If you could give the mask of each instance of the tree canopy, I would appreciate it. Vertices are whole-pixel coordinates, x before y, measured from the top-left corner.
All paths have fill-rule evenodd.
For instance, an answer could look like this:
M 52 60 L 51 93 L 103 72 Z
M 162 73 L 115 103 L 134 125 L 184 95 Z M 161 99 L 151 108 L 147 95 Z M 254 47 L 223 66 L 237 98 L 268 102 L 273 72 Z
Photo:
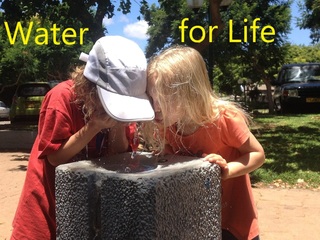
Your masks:
M 4 26 L 0 26 L 1 55 L 0 60 L 0 80 L 3 85 L 17 84 L 18 82 L 52 80 L 54 79 L 59 80 L 66 78 L 69 70 L 69 66 L 73 64 L 77 61 L 78 56 L 81 51 L 86 51 L 92 44 L 92 42 L 86 42 L 82 45 L 76 44 L 70 46 L 63 44 L 57 45 L 50 41 L 46 44 L 37 44 L 35 40 L 37 36 L 36 29 L 40 27 L 48 29 L 52 27 L 52 23 L 47 20 L 40 22 L 37 17 L 33 17 L 28 21 L 24 21 L 21 25 L 21 30 L 26 33 L 30 29 L 30 35 L 28 38 L 28 43 L 24 42 L 23 37 L 17 36 L 11 43 L 8 39 L 10 34 L 14 35 L 13 32 L 8 33 Z M 28 29 L 29 22 L 33 22 L 35 28 Z M 62 33 L 57 33 L 57 38 L 60 39 Z
M 188 8 L 185 0 L 158 0 L 159 5 L 150 5 L 144 0 L 137 0 L 140 4 L 140 11 L 149 25 L 149 38 L 146 52 L 147 58 L 173 44 L 186 44 L 200 50 L 208 64 L 209 74 L 213 74 L 212 81 L 220 93 L 235 94 L 239 88 L 239 82 L 244 80 L 256 83 L 263 81 L 270 91 L 269 98 L 271 100 L 270 81 L 275 75 L 282 64 L 291 61 L 318 61 L 319 46 L 304 48 L 300 46 L 291 46 L 287 41 L 287 35 L 290 30 L 290 8 L 291 0 L 254 0 L 234 1 L 227 10 L 218 7 L 222 0 L 207 0 L 201 8 L 197 9 Z M 107 30 L 103 24 L 103 17 L 111 18 L 116 10 L 120 11 L 125 14 L 131 11 L 131 0 L 112 1 L 96 0 L 36 0 L 32 1 L 20 0 L 0 0 L 0 23 L 8 23 L 0 25 L 0 85 L 11 85 L 21 81 L 49 80 L 56 79 L 62 80 L 66 78 L 70 66 L 78 63 L 78 56 L 81 51 L 88 52 L 94 42 L 99 38 L 104 35 Z M 55 24 L 62 29 L 56 33 L 58 39 L 62 39 L 63 31 L 69 28 L 90 28 L 83 44 L 59 45 L 49 42 L 44 45 L 35 43 L 46 39 L 37 36 L 35 28 L 43 28 L 50 29 Z M 312 1 L 305 0 L 306 6 L 301 26 L 311 28 L 315 40 L 319 41 L 319 0 Z M 8 42 L 8 28 L 13 29 L 17 28 L 17 23 L 21 23 L 21 29 L 26 33 L 30 30 L 30 37 L 28 45 L 24 44 L 23 39 L 18 37 L 13 45 Z M 212 40 L 209 48 L 204 49 L 209 43 L 210 26 L 215 27 L 211 30 Z M 34 23 L 34 28 L 30 29 L 30 22 Z
M 221 13 L 222 19 L 225 26 L 222 32 L 222 25 L 218 26 L 220 31 L 218 36 L 212 44 L 213 52 L 207 50 L 202 53 L 206 59 L 213 58 L 214 70 L 214 84 L 222 93 L 233 94 L 239 86 L 238 82 L 242 79 L 249 79 L 253 83 L 262 81 L 266 84 L 269 91 L 269 97 L 271 104 L 271 90 L 270 81 L 284 62 L 286 52 L 288 47 L 287 36 L 290 30 L 290 20 L 291 16 L 290 7 L 290 1 L 282 0 L 262 0 L 258 1 L 248 0 L 243 1 L 234 1 L 227 11 Z M 194 39 L 201 39 L 202 31 L 193 31 L 193 39 L 190 38 L 190 30 L 195 26 L 202 26 L 208 29 L 208 25 L 210 18 L 208 15 L 208 2 L 201 8 L 196 11 L 188 9 L 184 0 L 175 1 L 174 5 L 169 0 L 159 0 L 160 7 L 152 6 L 145 16 L 150 25 L 149 31 L 150 37 L 147 48 L 147 57 L 170 45 L 183 42 L 181 29 L 182 19 L 188 18 L 188 28 L 184 29 L 185 44 L 192 46 L 196 45 Z M 270 35 L 263 36 L 264 33 L 270 33 Z M 250 27 L 256 24 L 256 28 Z
M 315 43 L 320 42 L 320 0 L 304 0 L 304 2 L 300 3 L 300 9 L 302 13 L 302 17 L 300 19 L 299 17 L 298 25 L 302 28 L 306 29 L 310 29 L 311 33 L 310 34 L 310 39 L 311 37 L 313 43 Z
M 22 20 L 28 20 L 33 17 L 36 16 L 42 19 L 45 19 L 57 24 L 67 27 L 81 24 L 80 25 L 84 27 L 90 28 L 89 35 L 88 37 L 94 42 L 101 37 L 104 36 L 105 27 L 103 25 L 103 20 L 105 16 L 112 18 L 116 7 L 113 1 L 107 0 L 35 0 L 31 1 L 27 0 L 22 0 L 18 1 L 14 0 L 0 0 L 0 7 L 4 12 L 4 19 L 12 24 Z M 118 10 L 125 14 L 129 12 L 131 8 L 131 0 L 120 0 L 116 10 Z M 140 0 L 140 5 L 147 5 L 146 1 Z
M 285 62 L 288 63 L 296 63 L 315 62 L 319 62 L 320 60 L 320 43 L 309 46 L 303 46 L 293 45 L 288 48 L 288 51 L 286 55 Z
M 78 58 L 81 51 L 88 52 L 95 41 L 99 38 L 105 35 L 106 30 L 103 24 L 104 17 L 111 18 L 116 10 L 120 11 L 125 14 L 129 12 L 131 7 L 131 0 L 112 1 L 96 0 L 36 0 L 32 1 L 22 0 L 0 0 L 0 43 L 0 94 L 7 86 L 16 85 L 20 82 L 32 81 L 63 80 L 67 78 L 70 67 L 79 63 Z M 64 36 L 73 35 L 72 29 L 80 29 L 85 28 L 91 29 L 86 32 L 81 43 L 71 40 L 71 44 L 60 44 Z M 141 6 L 146 5 L 146 1 L 140 0 Z M 54 39 L 47 40 L 48 36 Z M 24 36 L 20 33 L 23 32 Z

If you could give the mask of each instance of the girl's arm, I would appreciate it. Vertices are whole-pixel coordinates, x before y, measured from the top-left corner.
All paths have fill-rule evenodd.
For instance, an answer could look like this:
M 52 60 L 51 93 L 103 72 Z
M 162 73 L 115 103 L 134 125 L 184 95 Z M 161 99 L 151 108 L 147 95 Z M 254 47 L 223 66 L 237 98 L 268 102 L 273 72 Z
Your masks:
M 219 155 L 215 154 L 208 154 L 210 155 L 204 154 L 203 157 L 209 162 L 218 164 L 221 168 L 222 172 L 221 175 L 222 179 L 232 178 L 247 174 L 260 167 L 264 163 L 265 157 L 264 151 L 261 145 L 251 132 L 248 139 L 242 146 L 241 145 L 238 149 L 242 155 L 240 157 L 232 161 L 228 162 Z
M 125 125 L 117 122 L 109 116 L 104 115 L 103 117 L 100 116 L 94 117 L 89 121 L 77 132 L 68 139 L 58 150 L 51 154 L 47 156 L 48 162 L 54 166 L 57 166 L 61 164 L 66 163 L 86 146 L 97 133 L 106 128 L 110 128 L 110 134 L 112 138 L 113 138 L 108 146 L 108 149 L 111 154 L 110 148 L 113 148 L 117 151 L 122 151 L 124 148 L 127 149 L 128 145 L 127 141 L 124 140 L 125 136 Z

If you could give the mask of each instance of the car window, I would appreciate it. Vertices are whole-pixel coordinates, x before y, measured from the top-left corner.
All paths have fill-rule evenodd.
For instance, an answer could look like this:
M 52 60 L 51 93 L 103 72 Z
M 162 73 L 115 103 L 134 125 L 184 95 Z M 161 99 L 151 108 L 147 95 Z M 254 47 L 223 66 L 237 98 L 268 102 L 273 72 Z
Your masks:
M 285 72 L 285 78 L 284 76 L 285 82 L 290 82 L 301 81 L 301 71 L 300 67 L 291 67 L 293 68 L 288 68 Z
M 42 86 L 32 85 L 28 86 L 23 86 L 19 88 L 18 92 L 18 96 L 22 96 L 26 97 L 31 96 L 44 96 L 50 89 L 49 84 L 48 86 L 44 85 Z
M 309 75 L 307 80 L 315 80 L 320 81 L 320 65 L 318 66 L 314 66 L 310 67 L 308 71 Z
M 1 100 L 0 103 L 0 107 L 6 107 L 6 106 Z
M 283 82 L 305 82 L 309 81 L 320 80 L 320 65 L 308 65 L 304 66 L 294 66 L 290 68 L 285 69 L 283 75 Z

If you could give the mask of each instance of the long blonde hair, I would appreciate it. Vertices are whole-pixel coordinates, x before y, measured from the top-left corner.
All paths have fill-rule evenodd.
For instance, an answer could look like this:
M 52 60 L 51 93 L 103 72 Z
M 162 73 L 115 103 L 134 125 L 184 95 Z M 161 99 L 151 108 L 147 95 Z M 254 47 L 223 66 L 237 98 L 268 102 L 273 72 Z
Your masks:
M 177 45 L 169 48 L 164 51 L 150 60 L 147 72 L 148 81 L 153 80 L 155 84 L 155 88 L 158 98 L 157 100 L 160 106 L 163 118 L 164 119 L 171 113 L 167 111 L 172 104 L 179 106 L 181 118 L 179 124 L 182 129 L 184 124 L 191 123 L 197 126 L 202 126 L 207 123 L 216 121 L 224 110 L 228 110 L 240 113 L 249 125 L 249 117 L 236 103 L 221 100 L 215 95 L 211 87 L 205 63 L 200 53 L 196 50 L 190 47 Z M 167 128 L 165 121 L 163 129 Z M 147 134 L 147 139 L 150 139 L 150 135 Z M 152 131 L 146 127 L 147 131 Z M 161 145 L 165 143 L 163 141 Z

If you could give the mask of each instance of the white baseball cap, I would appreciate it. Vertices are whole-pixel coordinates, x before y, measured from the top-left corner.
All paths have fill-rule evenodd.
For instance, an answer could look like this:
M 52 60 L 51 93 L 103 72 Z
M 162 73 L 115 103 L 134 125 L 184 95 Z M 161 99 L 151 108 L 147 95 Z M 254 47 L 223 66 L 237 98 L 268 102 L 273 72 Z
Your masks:
M 97 40 L 90 52 L 89 55 L 81 54 L 80 59 L 87 62 L 84 71 L 84 76 L 89 80 L 97 85 L 97 89 L 100 100 L 106 112 L 114 119 L 124 122 L 153 120 L 154 116 L 154 112 L 146 92 L 147 82 L 146 75 L 147 61 L 144 54 L 140 48 L 135 42 L 120 36 L 106 36 Z

